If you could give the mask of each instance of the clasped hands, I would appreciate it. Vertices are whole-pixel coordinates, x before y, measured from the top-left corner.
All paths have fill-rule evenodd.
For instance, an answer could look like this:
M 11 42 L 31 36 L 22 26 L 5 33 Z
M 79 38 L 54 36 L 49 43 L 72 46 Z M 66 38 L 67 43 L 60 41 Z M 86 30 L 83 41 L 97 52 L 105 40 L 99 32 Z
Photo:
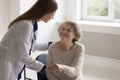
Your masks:
M 55 63 L 53 64 L 47 65 L 46 68 L 47 66 L 46 70 L 52 72 L 64 72 L 65 70 L 65 65 Z

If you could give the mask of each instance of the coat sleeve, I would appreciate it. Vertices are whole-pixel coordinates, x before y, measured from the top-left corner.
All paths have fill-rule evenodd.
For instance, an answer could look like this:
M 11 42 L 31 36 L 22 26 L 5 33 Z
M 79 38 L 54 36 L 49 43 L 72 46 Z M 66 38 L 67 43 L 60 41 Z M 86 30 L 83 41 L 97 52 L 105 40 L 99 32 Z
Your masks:
M 21 25 L 17 25 L 20 26 L 17 28 L 19 28 L 16 33 L 17 38 L 16 42 L 17 40 L 16 44 L 17 42 L 17 53 L 21 62 L 24 64 L 25 64 L 31 68 L 32 69 L 38 71 L 40 71 L 44 65 L 44 64 L 34 59 L 30 56 L 29 57 L 29 52 L 31 45 L 31 41 L 33 37 L 33 28 L 32 23 L 28 22 L 29 23 L 25 22 L 27 23 L 23 22 Z

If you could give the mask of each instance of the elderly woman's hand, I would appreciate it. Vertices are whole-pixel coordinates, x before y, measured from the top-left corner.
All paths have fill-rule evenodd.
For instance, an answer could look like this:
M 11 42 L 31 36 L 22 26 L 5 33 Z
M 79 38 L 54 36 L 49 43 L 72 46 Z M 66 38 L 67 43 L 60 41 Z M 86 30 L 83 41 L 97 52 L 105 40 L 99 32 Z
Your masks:
M 47 66 L 47 70 L 51 72 L 64 72 L 65 70 L 65 65 L 54 63 L 55 64 L 51 64 Z

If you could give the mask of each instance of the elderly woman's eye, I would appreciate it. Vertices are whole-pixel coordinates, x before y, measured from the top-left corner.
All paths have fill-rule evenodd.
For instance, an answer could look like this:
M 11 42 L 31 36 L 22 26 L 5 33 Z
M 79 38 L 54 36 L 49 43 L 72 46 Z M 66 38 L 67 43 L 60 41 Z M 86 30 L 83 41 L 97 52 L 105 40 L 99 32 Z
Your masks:
M 72 30 L 67 30 L 68 32 L 72 32 Z
M 65 30 L 63 27 L 61 30 Z

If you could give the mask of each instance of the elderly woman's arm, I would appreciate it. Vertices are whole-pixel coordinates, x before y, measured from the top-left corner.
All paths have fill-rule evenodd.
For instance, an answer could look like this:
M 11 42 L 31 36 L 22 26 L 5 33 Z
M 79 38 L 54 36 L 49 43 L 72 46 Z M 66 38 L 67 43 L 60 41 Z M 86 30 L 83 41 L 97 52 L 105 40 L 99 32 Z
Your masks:
M 65 66 L 64 65 L 65 69 L 64 73 L 69 76 L 69 77 L 74 78 L 78 77 L 79 75 L 82 71 L 84 58 L 85 49 L 83 45 L 81 44 L 80 43 L 80 48 L 78 48 L 76 52 L 77 52 L 77 55 L 75 55 L 74 59 L 71 65 L 69 66 Z
M 47 69 L 46 70 L 47 79 L 50 80 L 59 80 L 51 73 L 53 72 L 51 72 Z M 47 63 L 47 68 L 48 66 L 48 65 L 52 64 L 52 54 L 50 49 L 48 50 Z

